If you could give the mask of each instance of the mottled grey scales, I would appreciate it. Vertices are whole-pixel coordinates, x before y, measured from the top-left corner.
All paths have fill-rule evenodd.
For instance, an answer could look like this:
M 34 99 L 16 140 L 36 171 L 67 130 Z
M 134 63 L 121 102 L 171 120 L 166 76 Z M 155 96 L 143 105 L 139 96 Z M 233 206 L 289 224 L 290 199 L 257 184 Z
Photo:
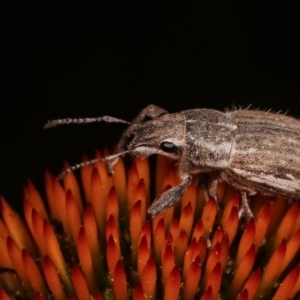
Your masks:
M 228 112 L 233 122 L 237 127 L 233 136 L 233 141 L 229 164 L 229 169 L 225 171 L 230 176 L 232 180 L 254 189 L 267 195 L 276 195 L 290 197 L 300 197 L 300 121 L 284 115 L 256 110 L 237 110 L 232 112 Z
M 178 161 L 181 183 L 165 192 L 156 199 L 148 209 L 148 213 L 154 216 L 178 202 L 187 187 L 190 183 L 194 174 L 204 172 L 217 171 L 220 176 L 214 180 L 223 180 L 241 191 L 242 206 L 249 220 L 252 214 L 247 201 L 247 195 L 253 195 L 258 192 L 267 195 L 281 196 L 288 198 L 300 198 L 300 121 L 282 114 L 255 110 L 244 109 L 222 112 L 210 109 L 196 109 L 188 110 L 177 113 L 169 113 L 165 110 L 155 105 L 150 105 L 141 111 L 124 132 L 118 144 L 118 153 L 104 158 L 107 163 L 108 174 L 113 174 L 113 167 L 119 156 L 128 153 L 134 156 L 146 157 L 153 154 L 160 154 Z M 61 124 L 70 123 L 84 123 L 96 121 L 127 123 L 127 121 L 105 116 L 96 118 L 55 120 L 46 124 L 46 128 Z M 69 172 L 90 162 L 76 165 L 64 171 L 62 177 Z

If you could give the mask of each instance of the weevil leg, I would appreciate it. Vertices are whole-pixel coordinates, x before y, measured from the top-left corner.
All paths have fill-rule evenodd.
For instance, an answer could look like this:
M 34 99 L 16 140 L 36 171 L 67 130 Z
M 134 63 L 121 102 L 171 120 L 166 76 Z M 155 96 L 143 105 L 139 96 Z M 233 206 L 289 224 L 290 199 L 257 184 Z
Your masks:
M 219 179 L 218 178 L 214 178 L 212 181 L 208 191 L 209 191 L 209 196 L 214 198 L 217 203 L 218 201 L 217 192 L 217 188 L 219 181 Z
M 192 180 L 192 176 L 188 175 L 180 184 L 170 189 L 165 192 L 152 203 L 148 210 L 148 213 L 153 217 L 154 217 L 163 211 L 175 205 L 181 198 L 187 187 L 191 184 Z
M 249 201 L 247 193 L 242 191 L 241 194 L 242 213 L 242 214 L 246 219 L 247 222 L 249 222 L 252 217 L 253 219 L 253 215 L 251 210 L 249 206 Z
M 143 123 L 147 118 L 152 119 L 153 119 L 157 118 L 163 114 L 165 114 L 169 112 L 158 106 L 151 104 L 150 104 L 141 111 L 135 118 L 132 122 L 132 124 L 136 124 Z
M 209 201 L 210 196 L 209 187 L 209 174 L 207 173 L 202 173 L 202 177 L 198 178 L 196 182 L 197 187 L 198 187 L 204 190 L 205 202 Z
M 123 152 L 125 149 L 126 145 L 127 145 L 131 135 L 132 125 L 144 123 L 143 122 L 147 121 L 147 119 L 153 119 L 157 118 L 163 114 L 168 113 L 166 110 L 158 106 L 151 104 L 150 104 L 141 111 L 134 119 L 131 123 L 131 125 L 125 130 L 120 139 L 117 147 L 118 151 L 119 152 Z M 113 167 L 116 163 L 118 161 L 118 157 L 107 162 L 106 166 L 107 172 L 109 176 L 113 175 Z
M 243 182 L 242 181 L 238 182 L 237 183 L 238 175 L 237 177 L 233 177 L 231 173 L 231 175 L 225 172 L 221 172 L 220 175 L 221 179 L 230 184 L 237 190 L 241 190 L 240 195 L 241 193 L 241 202 L 242 208 L 239 214 L 239 217 L 244 216 L 247 222 L 252 218 L 253 218 L 253 215 L 251 210 L 249 206 L 249 200 L 248 195 L 252 196 L 256 194 L 256 191 L 250 188 L 245 188 L 245 186 Z
M 113 168 L 114 166 L 117 162 L 119 158 L 120 157 L 117 157 L 111 160 L 108 160 L 106 163 L 106 170 L 108 175 L 111 176 L 114 174 Z

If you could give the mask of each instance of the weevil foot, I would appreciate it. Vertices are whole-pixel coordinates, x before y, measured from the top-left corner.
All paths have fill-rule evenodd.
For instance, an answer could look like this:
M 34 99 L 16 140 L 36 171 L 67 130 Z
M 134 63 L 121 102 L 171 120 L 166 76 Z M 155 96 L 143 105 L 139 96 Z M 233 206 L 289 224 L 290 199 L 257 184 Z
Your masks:
M 113 167 L 113 166 L 109 160 L 106 164 L 106 169 L 108 176 L 112 176 L 114 174 Z
M 219 181 L 219 179 L 218 178 L 214 178 L 212 181 L 208 191 L 209 192 L 209 196 L 214 198 L 217 203 L 218 201 L 217 192 L 217 188 Z
M 153 203 L 151 205 L 148 210 L 148 213 L 153 217 L 154 217 L 163 211 L 175 205 L 181 198 L 183 194 L 186 189 L 190 184 L 192 180 L 192 176 L 188 176 L 185 180 L 180 183 L 179 185 L 172 188 L 163 193 L 162 195 L 155 199 Z
M 107 174 L 110 176 L 113 176 L 114 173 L 113 168 L 114 166 L 117 162 L 119 158 L 117 157 L 110 160 L 107 160 L 106 165 Z
M 242 210 L 241 212 L 242 214 L 245 218 L 247 222 L 248 223 L 253 216 L 252 212 L 249 206 L 249 200 L 246 192 L 241 192 L 241 198 Z

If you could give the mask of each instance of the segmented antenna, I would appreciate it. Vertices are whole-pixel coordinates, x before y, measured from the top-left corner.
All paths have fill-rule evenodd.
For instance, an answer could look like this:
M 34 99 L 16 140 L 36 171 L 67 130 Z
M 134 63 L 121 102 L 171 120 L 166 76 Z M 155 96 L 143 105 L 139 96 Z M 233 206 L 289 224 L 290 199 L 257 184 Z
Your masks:
M 127 150 L 119 153 L 107 156 L 103 158 L 96 159 L 92 159 L 88 161 L 76 164 L 64 170 L 56 177 L 58 181 L 59 180 L 62 180 L 67 174 L 72 172 L 85 166 L 99 162 L 108 162 L 113 161 L 120 156 L 127 153 L 131 152 L 131 150 Z
M 102 116 L 104 117 L 88 118 L 68 118 L 53 120 L 47 122 L 44 127 L 45 129 L 48 128 L 54 127 L 58 125 L 71 124 L 81 124 L 97 122 L 102 122 L 102 121 L 110 123 L 120 123 L 131 124 L 131 123 L 125 120 L 120 119 L 108 116 Z
M 93 164 L 104 160 L 102 159 L 94 159 L 84 162 L 73 165 L 68 168 L 64 170 L 56 177 L 58 179 L 56 180 L 61 180 L 69 173 L 70 173 L 87 165 Z

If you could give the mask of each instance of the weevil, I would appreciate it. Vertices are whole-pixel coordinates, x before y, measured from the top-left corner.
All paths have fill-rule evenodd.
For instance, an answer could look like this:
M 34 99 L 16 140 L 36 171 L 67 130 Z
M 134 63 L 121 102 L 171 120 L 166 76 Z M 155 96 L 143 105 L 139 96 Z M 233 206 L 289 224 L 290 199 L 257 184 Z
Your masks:
M 242 206 L 247 220 L 253 216 L 248 204 L 248 197 L 260 192 L 264 195 L 277 196 L 288 198 L 300 198 L 300 121 L 282 114 L 265 111 L 244 109 L 222 112 L 210 109 L 193 109 L 170 114 L 166 110 L 151 104 L 141 111 L 124 132 L 118 144 L 118 153 L 104 158 L 107 163 L 108 172 L 112 174 L 113 166 L 119 156 L 128 153 L 134 156 L 148 157 L 153 154 L 160 154 L 178 161 L 179 173 L 181 180 L 180 184 L 166 191 L 157 198 L 148 209 L 148 213 L 153 217 L 177 203 L 192 180 L 193 175 L 205 172 L 216 171 L 218 175 L 216 182 L 221 180 L 230 184 L 241 192 Z M 101 121 L 127 123 L 129 122 L 109 117 L 104 117 L 93 119 L 64 119 L 48 122 L 44 127 L 51 127 L 59 124 Z M 87 164 L 96 162 L 98 160 L 93 160 L 76 165 L 62 172 L 61 177 L 71 171 Z

